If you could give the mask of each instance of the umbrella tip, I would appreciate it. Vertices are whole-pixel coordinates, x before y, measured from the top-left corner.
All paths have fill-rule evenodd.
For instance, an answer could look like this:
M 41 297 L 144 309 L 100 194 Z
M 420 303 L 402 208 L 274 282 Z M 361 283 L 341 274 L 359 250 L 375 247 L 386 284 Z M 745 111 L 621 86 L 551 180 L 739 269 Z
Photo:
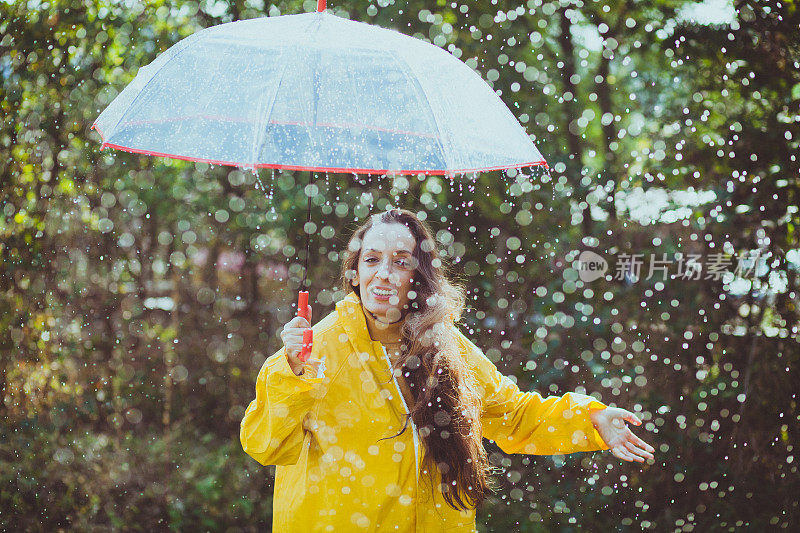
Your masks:
M 326 9 L 326 0 L 317 0 L 317 12 L 324 12 Z

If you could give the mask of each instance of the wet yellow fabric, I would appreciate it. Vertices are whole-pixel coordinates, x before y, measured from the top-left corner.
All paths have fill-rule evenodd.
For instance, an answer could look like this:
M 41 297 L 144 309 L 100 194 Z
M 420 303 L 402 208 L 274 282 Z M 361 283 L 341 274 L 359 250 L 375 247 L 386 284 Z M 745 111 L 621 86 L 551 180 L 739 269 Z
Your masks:
M 321 374 L 310 365 L 300 377 L 293 374 L 282 349 L 266 360 L 256 382 L 256 397 L 248 407 L 241 424 L 240 438 L 244 451 L 263 465 L 277 465 L 273 505 L 273 530 L 281 532 L 350 531 L 388 531 L 419 532 L 448 531 L 471 532 L 475 530 L 475 512 L 457 512 L 445 503 L 437 487 L 434 491 L 426 473 L 420 471 L 423 449 L 414 427 L 391 439 L 401 428 L 407 411 L 381 342 L 371 340 L 359 299 L 352 293 L 336 305 L 336 310 L 315 325 L 312 358 L 324 360 L 325 370 Z M 588 419 L 589 410 L 606 406 L 586 395 L 570 393 L 560 397 L 543 398 L 537 393 L 522 393 L 510 379 L 503 377 L 481 351 L 462 334 L 456 331 L 462 350 L 473 370 L 483 393 L 483 434 L 507 453 L 549 454 L 608 449 Z

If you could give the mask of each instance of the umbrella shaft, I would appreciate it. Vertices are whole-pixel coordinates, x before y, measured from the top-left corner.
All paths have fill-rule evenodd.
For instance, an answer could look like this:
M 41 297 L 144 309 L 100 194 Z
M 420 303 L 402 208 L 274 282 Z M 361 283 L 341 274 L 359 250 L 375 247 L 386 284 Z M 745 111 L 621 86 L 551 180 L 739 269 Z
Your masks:
M 305 253 L 304 261 L 303 276 L 301 284 L 301 290 L 305 290 L 308 270 L 310 247 L 310 234 L 308 224 L 311 220 L 311 196 L 308 194 L 306 218 L 306 225 L 303 227 L 306 234 Z M 312 181 L 313 174 L 309 172 L 309 186 Z

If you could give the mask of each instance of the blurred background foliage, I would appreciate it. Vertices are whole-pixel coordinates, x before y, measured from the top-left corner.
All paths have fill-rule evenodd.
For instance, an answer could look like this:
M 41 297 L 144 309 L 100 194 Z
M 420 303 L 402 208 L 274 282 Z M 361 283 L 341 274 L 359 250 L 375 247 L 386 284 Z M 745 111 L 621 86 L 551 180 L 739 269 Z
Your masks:
M 521 388 L 554 395 L 578 389 L 637 412 L 645 424 L 636 432 L 658 448 L 656 460 L 647 465 L 623 464 L 608 453 L 547 457 L 505 456 L 490 442 L 491 461 L 501 468 L 500 488 L 479 511 L 480 531 L 654 530 L 659 531 L 798 530 L 798 460 L 798 216 L 800 113 L 800 21 L 797 1 L 709 1 L 703 6 L 680 0 L 352 1 L 332 2 L 333 13 L 402 31 L 445 48 L 482 74 L 527 128 L 552 167 L 551 176 L 493 173 L 456 178 L 316 176 L 316 188 L 305 189 L 308 174 L 260 172 L 268 194 L 257 188 L 252 173 L 101 150 L 91 122 L 142 67 L 179 40 L 200 29 L 238 19 L 313 11 L 315 1 L 0 1 L 0 5 L 0 400 L 0 530 L 269 530 L 273 469 L 257 466 L 238 446 L 238 427 L 263 359 L 279 347 L 278 329 L 290 318 L 300 274 L 307 189 L 314 203 L 311 280 L 317 319 L 333 309 L 340 253 L 357 221 L 391 204 L 417 210 L 430 221 L 455 274 L 471 291 L 463 328 Z M 721 253 L 734 261 L 724 276 L 693 270 L 648 276 L 649 259 L 710 259 Z M 583 283 L 573 262 L 582 250 L 594 250 L 611 264 L 608 278 Z M 623 254 L 643 254 L 643 272 L 616 272 Z

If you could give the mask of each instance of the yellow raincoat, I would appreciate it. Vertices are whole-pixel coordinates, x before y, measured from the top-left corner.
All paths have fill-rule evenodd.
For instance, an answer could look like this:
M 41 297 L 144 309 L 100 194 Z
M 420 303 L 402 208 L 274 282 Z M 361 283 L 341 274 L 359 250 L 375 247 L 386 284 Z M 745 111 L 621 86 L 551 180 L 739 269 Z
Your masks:
M 255 399 L 249 404 L 241 424 L 240 438 L 244 451 L 263 465 L 277 465 L 274 491 L 273 530 L 277 532 L 356 531 L 400 531 L 404 532 L 475 531 L 475 512 L 457 512 L 445 503 L 435 480 L 434 491 L 427 475 L 421 469 L 423 446 L 413 424 L 399 437 L 389 438 L 400 430 L 408 410 L 381 343 L 371 340 L 359 298 L 351 292 L 330 314 L 314 326 L 314 344 L 310 360 L 324 360 L 322 367 L 307 365 L 304 375 L 294 375 L 282 349 L 266 360 L 257 378 Z M 522 393 L 512 381 L 502 376 L 482 352 L 461 333 L 456 331 L 464 356 L 472 367 L 483 394 L 482 421 L 484 436 L 496 442 L 505 453 L 553 454 L 608 449 L 589 419 L 589 409 L 600 409 L 606 406 L 588 396 L 572 393 L 543 399 L 538 393 Z

